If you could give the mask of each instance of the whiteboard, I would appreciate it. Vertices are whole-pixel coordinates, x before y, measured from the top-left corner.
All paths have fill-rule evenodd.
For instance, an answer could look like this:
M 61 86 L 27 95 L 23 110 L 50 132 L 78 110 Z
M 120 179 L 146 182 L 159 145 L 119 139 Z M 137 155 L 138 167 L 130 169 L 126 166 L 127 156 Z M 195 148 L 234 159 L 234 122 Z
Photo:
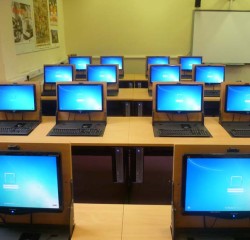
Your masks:
M 239 64 L 250 63 L 250 11 L 224 11 L 202 10 L 195 10 L 193 17 L 193 28 L 192 51 L 192 55 L 203 56 L 204 63 L 212 63 L 235 64 Z

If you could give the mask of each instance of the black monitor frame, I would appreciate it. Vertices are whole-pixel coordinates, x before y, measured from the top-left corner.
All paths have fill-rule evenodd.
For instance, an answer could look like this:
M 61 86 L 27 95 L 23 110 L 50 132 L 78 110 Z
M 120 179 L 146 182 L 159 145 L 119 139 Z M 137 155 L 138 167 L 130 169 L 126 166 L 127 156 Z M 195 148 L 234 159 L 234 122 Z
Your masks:
M 59 152 L 40 152 L 28 151 L 10 150 L 8 151 L 0 151 L 0 156 L 4 155 L 15 156 L 54 156 L 56 157 L 56 161 L 58 189 L 58 193 L 59 207 L 57 208 L 42 208 L 28 207 L 8 206 L 0 206 L 0 213 L 11 215 L 31 214 L 36 213 L 58 213 L 63 212 L 63 181 L 61 156 Z
M 36 85 L 34 84 L 1 84 L 0 87 L 1 89 L 1 86 L 12 87 L 18 87 L 16 86 L 22 87 L 26 87 L 31 86 L 32 88 L 34 99 L 34 109 L 32 110 L 22 109 L 24 110 L 0 110 L 0 111 L 4 112 L 17 113 L 34 112 L 37 111 L 37 102 Z
M 201 60 L 201 61 L 200 65 L 201 64 L 203 63 L 203 59 L 202 56 L 179 56 L 179 63 L 181 67 L 181 71 L 186 72 L 192 72 L 193 70 L 193 66 L 190 70 L 188 69 L 183 69 L 182 60 L 196 58 Z M 193 65 L 195 65 L 194 63 Z
M 209 216 L 217 218 L 229 219 L 233 219 L 250 218 L 250 209 L 249 207 L 249 211 L 198 211 L 187 211 L 185 210 L 186 190 L 187 160 L 189 157 L 196 158 L 245 158 L 249 158 L 250 160 L 250 153 L 198 153 L 193 153 L 189 154 L 184 154 L 182 158 L 182 184 L 181 201 L 182 211 L 184 215 L 197 216 Z
M 156 83 L 155 88 L 155 111 L 159 113 L 165 113 L 180 114 L 197 113 L 202 113 L 203 111 L 204 106 L 203 105 L 203 99 L 204 95 L 203 88 L 203 84 L 189 84 L 173 83 L 161 84 Z M 201 109 L 196 111 L 189 111 L 179 110 L 181 111 L 175 110 L 168 110 L 170 111 L 162 110 L 158 110 L 158 88 L 162 86 L 172 86 L 183 87 L 187 86 L 196 87 L 200 87 L 201 89 L 201 104 L 200 102 Z
M 70 56 L 69 55 L 68 60 L 69 64 L 76 65 L 70 61 L 72 60 L 70 59 L 85 58 L 89 60 L 89 63 L 87 64 L 92 64 L 92 56 L 77 56 L 79 55 L 73 56 L 74 55 Z M 78 72 L 82 72 L 80 71 L 86 72 L 86 69 L 77 69 L 75 65 L 75 71 Z
M 57 111 L 60 112 L 69 112 L 81 114 L 87 113 L 98 112 L 103 112 L 104 110 L 104 87 L 102 83 L 82 84 L 70 84 L 65 83 L 67 84 L 57 84 Z M 63 110 L 59 109 L 60 98 L 58 92 L 60 90 L 58 90 L 60 86 L 64 86 L 77 87 L 77 86 L 82 87 L 87 86 L 85 87 L 92 86 L 99 86 L 101 89 L 102 107 L 100 110 Z
M 228 98 L 229 100 L 228 92 L 229 92 L 228 88 L 231 87 L 241 87 L 239 88 L 243 87 L 241 88 L 248 87 L 250 90 L 250 86 L 247 82 L 246 84 L 227 84 L 225 88 L 225 94 L 224 109 L 225 113 L 236 113 L 241 114 L 250 115 L 250 110 L 248 111 L 242 111 L 230 110 L 232 111 L 227 110 Z

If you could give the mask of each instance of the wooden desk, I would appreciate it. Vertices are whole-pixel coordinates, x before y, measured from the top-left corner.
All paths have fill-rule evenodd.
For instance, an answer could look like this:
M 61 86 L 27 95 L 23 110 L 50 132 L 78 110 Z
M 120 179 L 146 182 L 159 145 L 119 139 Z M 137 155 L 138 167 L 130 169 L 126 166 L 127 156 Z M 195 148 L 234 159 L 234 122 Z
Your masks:
M 147 240 L 151 239 L 164 240 L 171 240 L 170 224 L 171 220 L 171 205 L 124 205 L 116 204 L 118 205 L 110 204 L 74 204 L 75 214 L 75 221 L 76 225 L 73 233 L 72 240 L 107 240 Z

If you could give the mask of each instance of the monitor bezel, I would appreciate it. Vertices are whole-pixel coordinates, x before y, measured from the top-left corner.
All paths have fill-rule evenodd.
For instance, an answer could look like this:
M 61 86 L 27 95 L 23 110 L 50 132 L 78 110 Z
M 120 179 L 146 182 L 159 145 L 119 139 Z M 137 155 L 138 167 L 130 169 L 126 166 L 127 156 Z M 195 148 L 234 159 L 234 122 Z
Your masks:
M 192 69 L 183 69 L 182 66 L 183 66 L 182 64 L 182 60 L 185 59 L 192 59 L 192 58 L 196 59 L 200 59 L 201 61 L 202 62 L 198 64 L 201 65 L 203 63 L 203 59 L 202 56 L 179 56 L 179 63 L 181 67 L 181 71 L 188 72 L 192 72 L 193 70 L 193 65 L 198 65 L 196 64 L 192 64 Z
M 124 69 L 124 57 L 122 56 L 113 56 L 109 55 L 111 56 L 100 56 L 100 64 L 103 65 L 105 64 L 106 65 L 108 64 L 101 62 L 105 59 L 112 58 L 117 58 L 121 59 L 122 67 L 123 68 L 119 68 L 118 66 L 118 69 L 119 71 L 123 71 Z M 117 64 L 118 65 L 119 67 L 119 64 Z
M 190 154 L 184 154 L 182 157 L 182 183 L 181 200 L 182 212 L 184 215 L 203 216 L 208 216 L 217 218 L 230 219 L 234 219 L 249 218 L 250 216 L 250 208 L 249 211 L 198 211 L 186 211 L 185 207 L 186 195 L 186 187 L 187 165 L 187 161 L 188 157 L 197 158 L 249 158 L 250 161 L 250 153 L 192 153 Z
M 160 83 L 156 83 L 155 88 L 155 111 L 159 113 L 165 113 L 180 114 L 197 113 L 202 113 L 203 111 L 204 106 L 203 105 L 203 99 L 204 95 L 203 84 L 190 84 L 172 83 L 165 84 Z M 200 87 L 201 89 L 201 104 L 200 102 L 201 109 L 199 110 L 188 110 L 190 111 L 182 110 L 158 110 L 158 90 L 159 86 L 172 86 L 183 87 L 187 86 L 196 87 Z
M 161 55 L 163 56 L 146 56 L 146 71 L 148 71 L 150 63 L 149 64 L 149 59 L 154 58 L 166 58 L 168 61 L 167 65 L 168 64 L 170 64 L 170 56 L 165 56 Z M 166 64 L 165 62 L 164 64 Z
M 87 64 L 92 64 L 92 56 L 81 56 L 75 55 L 77 56 L 69 56 L 68 59 L 69 64 L 73 65 L 76 65 L 70 61 L 72 60 L 70 59 L 84 58 L 89 59 L 89 63 Z M 76 66 L 75 67 L 75 71 L 78 72 L 85 71 L 86 73 L 86 69 L 77 69 Z M 86 67 L 87 69 L 87 66 Z
M 149 67 L 149 81 L 152 85 L 155 82 L 180 82 L 181 78 L 181 72 L 180 65 L 164 64 L 151 64 Z M 159 80 L 155 81 L 152 81 L 152 68 L 154 68 L 154 67 L 158 68 L 159 66 L 159 68 L 163 67 L 178 68 L 179 70 L 179 80 L 177 81 L 163 81 Z
M 60 152 L 53 152 L 47 151 L 43 152 L 41 151 L 37 152 L 33 151 L 9 150 L 10 151 L 5 150 L 7 151 L 0 151 L 0 156 L 6 155 L 11 156 L 55 156 L 56 158 L 57 177 L 58 187 L 58 195 L 59 207 L 57 208 L 44 208 L 28 207 L 6 206 L 0 206 L 0 213 L 11 215 L 33 214 L 34 213 L 59 213 L 63 212 L 64 208 L 63 203 L 63 180 L 62 165 L 62 161 Z
M 231 87 L 243 87 L 241 88 L 248 87 L 250 90 L 250 85 L 248 84 L 227 84 L 225 88 L 225 94 L 224 109 L 225 113 L 236 113 L 241 114 L 250 115 L 250 110 L 248 111 L 243 111 L 229 110 L 227 109 L 228 97 L 229 99 L 228 95 L 229 91 L 228 88 Z
M 44 85 L 46 85 L 57 86 L 55 85 L 59 82 L 63 82 L 67 83 L 72 82 L 75 80 L 75 66 L 72 64 L 45 64 L 44 67 L 43 71 Z M 47 82 L 46 79 L 45 75 L 45 70 L 48 66 L 48 68 L 58 67 L 62 67 L 65 66 L 71 67 L 72 71 L 72 81 L 63 81 Z
M 225 76 L 226 72 L 225 69 L 225 65 L 217 65 L 201 64 L 197 65 L 199 64 L 195 65 L 193 65 L 193 81 L 199 83 L 201 82 L 208 86 L 219 85 L 224 82 L 225 82 Z M 204 68 L 209 67 L 221 67 L 225 70 L 224 71 L 223 81 L 218 83 L 219 82 L 210 83 L 203 81 L 197 81 L 196 78 L 197 68 L 199 68 L 200 67 Z
M 119 72 L 118 65 L 116 64 L 89 64 L 91 65 L 87 65 L 86 76 L 86 80 L 89 82 L 95 83 L 99 83 L 104 82 L 108 84 L 106 85 L 111 85 L 118 84 L 119 78 Z M 92 67 L 105 67 L 105 66 L 109 67 L 110 66 L 116 68 L 116 77 L 115 82 L 100 81 L 98 80 L 99 81 L 95 80 L 89 80 L 89 68 Z
M 57 111 L 60 112 L 69 112 L 81 114 L 87 113 L 98 112 L 103 112 L 104 110 L 104 87 L 102 83 L 92 83 L 84 84 L 81 83 L 77 84 L 57 84 Z M 92 86 L 97 86 L 101 87 L 101 91 L 102 107 L 100 110 L 60 110 L 59 107 L 60 100 L 59 97 L 59 93 L 58 95 L 59 90 L 58 90 L 60 86 L 67 86 L 74 87 L 79 86 L 77 87 Z
M 36 112 L 37 110 L 37 100 L 36 85 L 34 84 L 0 84 L 0 88 L 1 86 L 12 87 L 24 87 L 31 86 L 33 90 L 34 102 L 34 110 L 1 110 L 0 108 L 0 112 L 18 113 L 32 112 Z

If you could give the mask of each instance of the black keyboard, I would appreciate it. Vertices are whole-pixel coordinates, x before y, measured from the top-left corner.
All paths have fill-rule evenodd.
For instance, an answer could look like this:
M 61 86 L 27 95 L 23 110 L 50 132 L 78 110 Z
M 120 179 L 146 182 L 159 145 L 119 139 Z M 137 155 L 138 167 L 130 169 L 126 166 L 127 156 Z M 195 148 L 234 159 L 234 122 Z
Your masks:
M 101 129 L 90 128 L 86 129 L 83 128 L 79 129 L 73 129 L 69 128 L 65 129 L 58 128 L 54 128 L 49 132 L 49 136 L 102 136 L 103 134 L 103 130 Z
M 159 137 L 210 137 L 210 133 L 207 130 L 203 129 L 198 129 L 192 128 L 190 129 L 158 129 L 158 133 Z
M 192 75 L 190 74 L 185 74 L 180 76 L 182 77 L 180 78 L 185 79 L 192 79 Z
M 230 136 L 237 137 L 250 137 L 250 129 L 232 129 L 228 132 L 232 135 Z
M 220 97 L 220 90 L 204 90 L 204 96 L 207 97 Z
M 32 128 L 23 128 L 7 127 L 1 127 L 0 130 L 0 135 L 27 135 L 34 129 Z
M 54 90 L 46 90 L 42 92 L 41 95 L 44 96 L 56 96 L 56 91 Z

